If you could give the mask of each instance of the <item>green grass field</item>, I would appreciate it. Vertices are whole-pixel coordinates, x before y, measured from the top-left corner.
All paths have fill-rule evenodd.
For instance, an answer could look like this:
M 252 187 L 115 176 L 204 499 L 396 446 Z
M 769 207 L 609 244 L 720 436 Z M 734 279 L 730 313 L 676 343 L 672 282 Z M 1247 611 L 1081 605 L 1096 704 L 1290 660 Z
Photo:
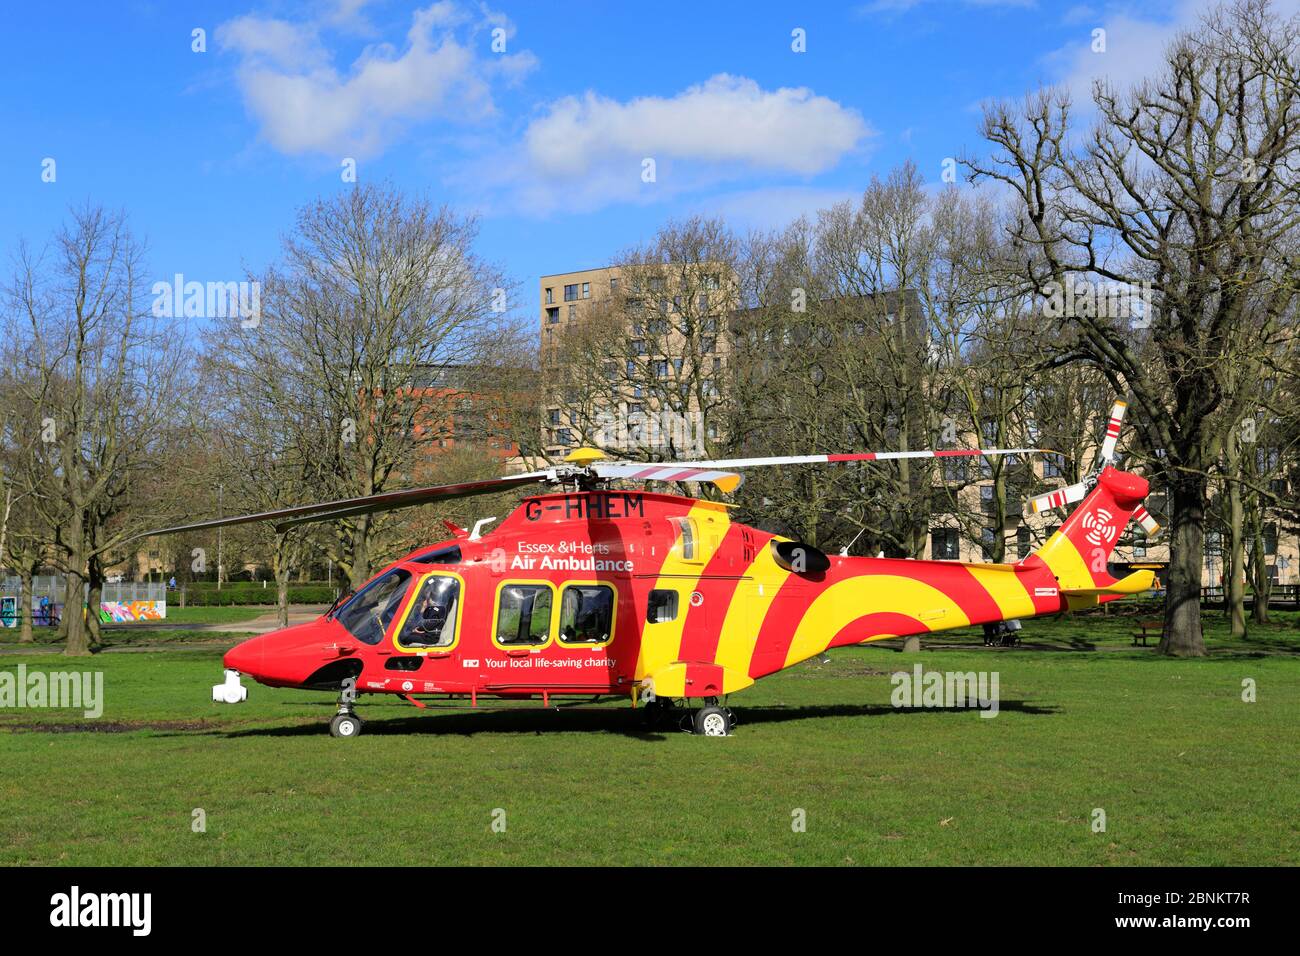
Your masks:
M 732 699 L 739 725 L 730 739 L 698 738 L 673 729 L 647 730 L 626 703 L 546 711 L 536 702 L 478 714 L 434 704 L 424 712 L 391 698 L 361 698 L 365 732 L 358 740 L 337 741 L 326 734 L 333 696 L 252 686 L 245 705 L 212 705 L 208 687 L 220 679 L 220 649 L 207 644 L 71 660 L 57 656 L 0 655 L 0 669 L 103 669 L 107 707 L 97 721 L 66 710 L 0 710 L 0 861 L 9 864 L 710 864 L 1296 864 L 1300 859 L 1300 634 L 1293 614 L 1245 642 L 1226 639 L 1219 615 L 1209 616 L 1211 658 L 1178 662 L 1129 645 L 1132 618 L 1094 615 L 1025 623 L 1024 649 L 984 649 L 975 634 L 936 635 L 955 647 L 905 655 L 885 646 L 846 649 L 767 679 Z M 890 706 L 890 673 L 920 662 L 928 669 L 998 671 L 1002 712 L 990 720 L 973 711 L 902 711 Z M 194 809 L 206 812 L 206 833 L 191 831 Z M 1241 700 L 1246 678 L 1257 684 L 1257 703 Z M 492 830 L 494 810 L 505 810 L 505 833 Z M 806 833 L 791 829 L 796 810 L 806 813 Z M 1106 811 L 1105 833 L 1091 827 L 1097 808 Z

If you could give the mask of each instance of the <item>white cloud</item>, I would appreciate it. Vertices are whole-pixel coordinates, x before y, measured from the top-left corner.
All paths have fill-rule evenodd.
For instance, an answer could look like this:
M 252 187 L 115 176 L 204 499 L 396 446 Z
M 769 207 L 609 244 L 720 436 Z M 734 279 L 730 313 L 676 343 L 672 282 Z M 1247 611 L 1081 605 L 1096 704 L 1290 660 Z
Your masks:
M 620 101 L 589 92 L 581 97 L 570 96 L 548 104 L 526 129 L 521 140 L 463 169 L 448 181 L 467 192 L 483 194 L 486 208 L 542 215 L 555 211 L 586 212 L 614 203 L 649 204 L 701 191 L 746 177 L 773 186 L 773 178 L 795 176 L 805 180 L 831 168 L 853 153 L 863 153 L 875 132 L 857 111 L 803 88 L 762 89 L 751 79 L 721 74 L 670 97 L 649 96 Z M 645 159 L 654 159 L 655 177 L 648 183 L 643 176 Z
M 589 92 L 583 98 L 567 97 L 551 105 L 545 115 L 530 124 L 524 138 L 529 159 L 544 177 L 575 180 L 616 164 L 626 168 L 628 162 L 650 157 L 659 162 L 682 160 L 739 165 L 751 169 L 811 175 L 830 169 L 872 133 L 860 113 L 804 88 L 761 89 L 752 79 L 719 74 L 670 98 L 646 97 L 621 102 Z
M 245 16 L 219 26 L 216 38 L 223 49 L 240 57 L 236 77 L 247 108 L 260 125 L 262 137 L 280 152 L 291 154 L 317 153 L 360 158 L 378 154 L 415 124 L 437 116 L 472 122 L 495 113 L 490 87 L 495 80 L 516 81 L 537 64 L 531 53 L 479 55 L 487 45 L 467 42 L 487 25 L 501 25 L 503 19 L 482 6 L 479 18 L 448 0 L 415 11 L 401 51 L 386 42 L 367 46 L 344 74 L 337 69 L 315 23 L 294 24 L 283 20 Z M 363 3 L 341 3 L 334 12 L 351 20 L 359 15 Z
M 1061 86 L 1070 92 L 1076 110 L 1085 115 L 1093 111 L 1092 93 L 1094 81 L 1101 79 L 1121 91 L 1162 72 L 1166 47 L 1180 33 L 1197 27 L 1203 15 L 1219 4 L 1218 0 L 1178 0 L 1166 6 L 1164 15 L 1159 17 L 1137 12 L 1136 8 L 1121 6 L 1101 15 L 1087 8 L 1076 9 L 1071 22 L 1079 27 L 1080 37 L 1049 55 L 1045 60 Z M 1277 19 L 1292 15 L 1300 8 L 1300 0 L 1275 0 L 1273 10 Z M 1105 29 L 1105 52 L 1092 52 L 1094 29 Z

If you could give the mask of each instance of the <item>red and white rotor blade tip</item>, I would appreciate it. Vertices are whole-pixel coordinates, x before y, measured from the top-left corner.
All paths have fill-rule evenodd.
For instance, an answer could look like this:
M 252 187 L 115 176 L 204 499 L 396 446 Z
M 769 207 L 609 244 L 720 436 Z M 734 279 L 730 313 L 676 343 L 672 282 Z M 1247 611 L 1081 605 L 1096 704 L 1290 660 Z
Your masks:
M 1088 487 L 1086 483 L 1081 482 L 1032 498 L 1029 503 L 1032 513 L 1039 513 L 1050 509 L 1057 508 L 1082 500 L 1088 492 Z
M 692 463 L 669 463 L 597 462 L 590 467 L 600 478 L 645 481 L 680 482 L 705 482 L 712 483 L 724 492 L 730 492 L 741 484 L 742 476 L 733 472 L 712 468 L 702 468 Z
M 1114 460 L 1117 442 L 1128 403 L 1121 400 L 1116 400 L 1112 407 L 1110 417 L 1107 423 L 1105 436 L 1101 448 L 1101 457 L 1104 464 L 1111 464 Z
M 1158 533 L 1161 528 L 1160 524 L 1154 520 L 1150 514 L 1143 506 L 1139 505 L 1133 512 L 1133 518 L 1142 528 L 1147 537 L 1153 537 Z

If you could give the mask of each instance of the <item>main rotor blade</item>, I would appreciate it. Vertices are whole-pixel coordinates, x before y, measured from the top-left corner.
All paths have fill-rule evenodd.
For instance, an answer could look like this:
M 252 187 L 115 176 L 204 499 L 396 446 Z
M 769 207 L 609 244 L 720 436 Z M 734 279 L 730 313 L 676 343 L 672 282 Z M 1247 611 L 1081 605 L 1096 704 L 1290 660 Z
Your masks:
M 669 482 L 684 482 L 689 481 L 710 482 L 724 492 L 731 492 L 743 481 L 742 476 L 733 472 L 709 468 L 689 467 L 672 463 L 662 464 L 607 462 L 596 462 L 590 466 L 593 473 L 603 479 L 651 480 Z
M 951 449 L 856 453 L 763 457 L 699 461 L 645 463 L 629 462 L 598 462 L 595 469 L 609 468 L 655 470 L 668 468 L 681 470 L 694 469 L 723 470 L 796 464 L 839 463 L 858 461 L 881 461 L 907 459 L 1042 454 L 1057 454 L 1052 449 L 1022 448 L 1007 449 L 989 448 L 985 449 Z M 643 476 L 634 472 L 620 473 L 618 477 L 639 478 Z M 656 480 L 702 480 L 698 479 L 663 479 Z
M 275 521 L 277 530 L 309 523 L 410 507 L 442 499 L 467 497 L 498 492 L 523 485 L 540 483 L 555 478 L 553 471 L 540 471 L 493 479 L 380 493 L 375 495 L 302 505 L 279 510 L 215 519 L 145 532 L 135 537 L 148 537 L 219 528 L 265 521 Z

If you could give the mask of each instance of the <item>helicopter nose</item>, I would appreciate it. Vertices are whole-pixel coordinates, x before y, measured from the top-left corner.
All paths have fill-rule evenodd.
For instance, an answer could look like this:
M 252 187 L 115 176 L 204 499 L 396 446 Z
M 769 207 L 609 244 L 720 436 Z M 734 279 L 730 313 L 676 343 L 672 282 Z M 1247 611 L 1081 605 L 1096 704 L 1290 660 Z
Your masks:
M 349 636 L 339 626 L 321 622 L 311 622 L 253 637 L 239 644 L 226 653 L 223 660 L 225 668 L 239 672 L 266 686 L 299 687 L 327 662 L 355 651 L 355 642 L 342 641 L 341 637 Z M 339 648 L 346 644 L 344 651 Z
M 223 662 L 225 668 L 238 671 L 243 674 L 256 679 L 262 673 L 266 650 L 266 635 L 249 638 L 237 645 L 224 655 Z

